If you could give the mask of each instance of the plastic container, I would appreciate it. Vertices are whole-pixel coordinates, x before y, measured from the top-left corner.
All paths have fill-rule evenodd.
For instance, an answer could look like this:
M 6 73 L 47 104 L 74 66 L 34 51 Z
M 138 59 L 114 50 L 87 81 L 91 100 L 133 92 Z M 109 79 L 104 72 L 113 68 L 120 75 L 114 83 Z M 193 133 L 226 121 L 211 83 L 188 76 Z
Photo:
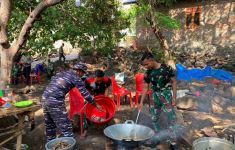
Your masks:
M 4 97 L 8 97 L 9 100 L 13 99 L 12 98 L 12 94 L 13 92 L 12 87 L 11 89 L 9 85 L 8 85 L 5 90 L 4 93 Z
M 54 150 L 53 147 L 60 142 L 65 142 L 69 144 L 70 146 L 66 148 L 60 149 L 57 150 L 73 150 L 75 149 L 76 141 L 73 137 L 59 137 L 61 138 L 57 138 L 50 141 L 46 143 L 45 148 L 47 150 Z
M 3 92 L 1 88 L 0 91 L 0 97 L 3 97 Z
M 116 110 L 116 107 L 114 101 L 108 97 L 103 95 L 99 95 L 101 96 L 96 96 L 95 99 L 96 103 L 101 106 L 101 107 L 103 111 L 99 110 L 93 105 L 89 103 L 88 103 L 85 109 L 85 113 L 88 119 L 88 120 L 97 125 L 103 125 L 109 123 L 115 114 Z M 102 120 L 96 119 L 98 118 L 102 118 Z
M 14 106 L 20 108 L 28 107 L 32 105 L 33 103 L 33 101 L 31 100 L 24 100 L 26 101 L 22 101 L 14 103 Z
M 193 142 L 193 150 L 235 150 L 235 145 L 230 142 L 223 139 L 216 138 L 214 137 L 203 137 L 198 139 Z
M 187 92 L 188 92 L 190 91 L 186 89 L 184 90 L 178 90 L 177 93 L 177 98 L 180 98 L 185 96 Z

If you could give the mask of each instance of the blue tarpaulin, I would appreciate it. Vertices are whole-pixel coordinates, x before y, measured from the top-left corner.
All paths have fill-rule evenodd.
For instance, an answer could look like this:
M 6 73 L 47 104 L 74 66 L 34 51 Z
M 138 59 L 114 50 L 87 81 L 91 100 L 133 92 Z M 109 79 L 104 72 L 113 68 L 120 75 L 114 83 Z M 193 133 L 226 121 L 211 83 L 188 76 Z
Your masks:
M 194 79 L 200 81 L 204 80 L 206 76 L 207 77 L 211 77 L 215 78 L 219 80 L 227 81 L 228 82 L 232 82 L 233 78 L 232 74 L 230 72 L 222 70 L 223 69 L 215 69 L 210 66 L 207 66 L 203 69 L 193 68 L 195 69 L 188 69 L 181 64 L 176 64 L 177 74 L 177 80 L 183 80 L 189 82 L 191 82 L 193 78 Z

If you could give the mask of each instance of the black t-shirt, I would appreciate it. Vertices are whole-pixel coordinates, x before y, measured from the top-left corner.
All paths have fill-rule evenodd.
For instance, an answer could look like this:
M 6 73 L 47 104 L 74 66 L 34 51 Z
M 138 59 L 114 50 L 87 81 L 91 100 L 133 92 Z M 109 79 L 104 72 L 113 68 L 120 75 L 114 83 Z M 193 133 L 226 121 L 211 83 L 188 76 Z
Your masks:
M 96 96 L 97 95 L 103 95 L 105 94 L 105 90 L 111 85 L 111 79 L 106 76 L 103 79 L 103 81 L 99 83 L 95 82 L 95 78 L 93 77 L 88 78 L 85 82 L 86 87 L 92 95 Z

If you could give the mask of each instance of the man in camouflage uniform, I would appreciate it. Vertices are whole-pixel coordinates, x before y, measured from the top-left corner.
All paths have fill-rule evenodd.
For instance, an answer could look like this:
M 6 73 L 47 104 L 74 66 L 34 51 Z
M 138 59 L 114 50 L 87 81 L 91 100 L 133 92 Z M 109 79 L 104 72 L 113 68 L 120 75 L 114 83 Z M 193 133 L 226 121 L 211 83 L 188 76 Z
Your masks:
M 85 64 L 80 63 L 76 63 L 71 70 L 62 72 L 59 73 L 54 76 L 44 92 L 42 96 L 42 105 L 44 113 L 46 131 L 47 141 L 49 141 L 55 138 L 56 138 L 56 127 L 59 128 L 59 129 L 62 134 L 62 136 L 69 137 L 74 137 L 74 135 L 72 131 L 72 125 L 68 117 L 66 108 L 65 103 L 65 96 L 72 88 L 77 87 L 81 94 L 84 98 L 86 100 L 90 103 L 97 106 L 93 98 L 87 90 L 86 90 L 84 82 L 82 81 L 80 77 L 82 77 L 86 72 L 87 68 Z
M 140 109 L 142 109 L 144 100 L 147 93 L 151 85 L 152 92 L 153 102 L 150 106 L 150 112 L 156 134 L 161 131 L 160 130 L 160 124 L 159 120 L 161 112 L 163 112 L 167 114 L 168 121 L 169 125 L 167 129 L 167 138 L 171 145 L 171 149 L 178 149 L 178 146 L 176 144 L 176 116 L 174 111 L 172 107 L 176 105 L 176 82 L 174 70 L 169 66 L 168 65 L 159 63 L 155 61 L 153 55 L 150 53 L 145 53 L 143 57 L 142 58 L 143 64 L 147 69 L 144 80 L 145 80 L 145 87 L 142 94 L 140 105 Z M 155 142 L 156 139 L 152 139 L 153 143 Z M 173 90 L 173 97 L 171 91 L 171 90 Z

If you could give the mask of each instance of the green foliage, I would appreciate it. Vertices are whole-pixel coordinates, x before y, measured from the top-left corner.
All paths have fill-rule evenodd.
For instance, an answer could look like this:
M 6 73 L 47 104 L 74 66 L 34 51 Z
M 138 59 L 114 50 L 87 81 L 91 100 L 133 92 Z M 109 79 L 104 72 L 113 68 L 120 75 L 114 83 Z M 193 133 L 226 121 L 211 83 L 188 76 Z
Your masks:
M 117 0 L 95 0 L 97 1 L 91 0 L 82 1 L 82 7 L 76 7 L 74 0 L 68 0 L 64 2 L 55 6 L 49 8 L 38 18 L 30 32 L 26 47 L 30 49 L 30 53 L 34 54 L 37 53 L 43 56 L 49 52 L 47 51 L 56 51 L 53 47 L 54 42 L 61 39 L 65 41 L 70 41 L 74 45 L 76 45 L 81 48 L 84 54 L 90 54 L 96 51 L 99 54 L 103 55 L 107 55 L 111 53 L 116 44 L 124 35 L 120 33 L 121 30 L 126 28 L 130 25 L 128 16 L 119 9 L 120 5 Z M 39 1 L 14 1 L 14 5 L 12 15 L 9 26 L 10 28 L 10 34 L 11 40 L 17 39 L 18 36 L 23 25 L 29 14 L 30 7 L 32 11 L 35 8 Z
M 158 0 L 154 1 L 156 2 L 156 4 L 160 5 L 158 4 L 166 6 L 170 6 L 176 2 L 178 0 Z
M 143 25 L 148 25 L 148 21 L 147 23 L 146 18 L 150 13 L 154 14 L 155 21 L 157 25 L 158 28 L 163 29 L 172 30 L 176 29 L 180 29 L 180 25 L 179 21 L 178 21 L 163 13 L 158 10 L 154 12 L 150 12 L 152 11 L 151 7 L 154 8 L 157 6 L 163 5 L 166 6 L 171 6 L 174 2 L 175 4 L 176 0 L 158 0 L 152 1 L 155 3 L 150 3 L 150 1 L 148 0 L 137 0 L 137 6 L 134 6 L 129 10 L 130 18 L 136 18 L 137 16 L 141 16 L 138 18 L 142 18 L 142 21 Z
M 157 62 L 162 62 L 163 64 L 164 60 L 164 52 L 161 50 L 157 48 L 151 48 L 150 50 L 154 56 L 155 60 L 159 61 Z
M 79 46 L 83 49 L 84 54 L 88 53 L 88 54 L 96 51 L 98 54 L 102 55 L 106 55 L 111 54 L 113 49 L 116 44 L 116 43 L 125 35 L 120 33 L 121 30 L 127 28 L 129 24 L 128 16 L 127 16 L 122 12 L 119 9 L 120 5 L 119 5 L 118 1 L 112 0 L 105 0 L 107 1 L 99 0 L 94 1 L 92 0 L 88 0 L 83 3 L 83 6 L 80 7 L 75 10 L 77 12 L 76 16 L 79 20 L 78 25 L 81 33 L 79 35 L 78 42 Z
M 157 24 L 159 28 L 164 28 L 169 30 L 180 29 L 180 22 L 174 19 L 173 19 L 170 17 L 160 12 L 156 12 L 155 15 L 156 21 L 157 19 Z

